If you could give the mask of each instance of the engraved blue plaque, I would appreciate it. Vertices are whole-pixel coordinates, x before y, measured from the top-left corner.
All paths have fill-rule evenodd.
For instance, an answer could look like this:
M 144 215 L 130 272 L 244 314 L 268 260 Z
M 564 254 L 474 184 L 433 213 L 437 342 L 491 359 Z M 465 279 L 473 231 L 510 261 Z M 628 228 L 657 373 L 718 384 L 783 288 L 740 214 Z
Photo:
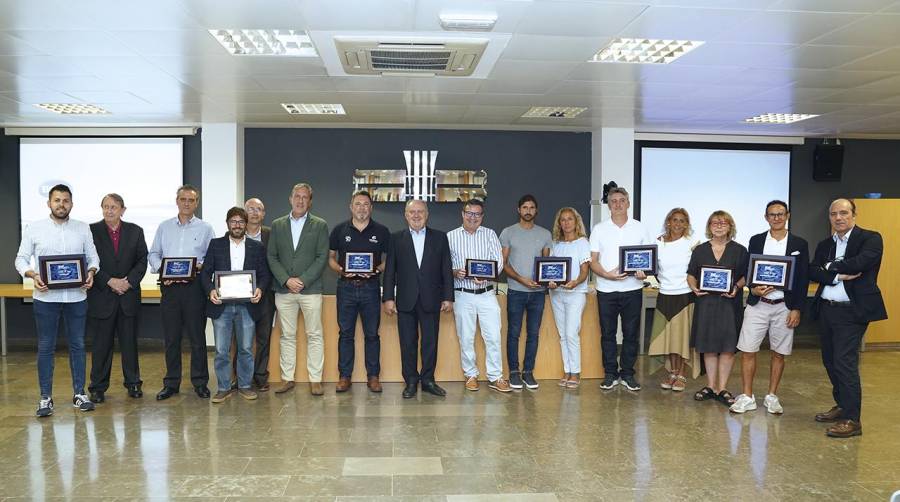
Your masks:
M 700 273 L 700 280 L 699 289 L 703 291 L 718 293 L 729 293 L 732 288 L 732 273 L 731 269 L 719 267 L 706 266 L 701 268 Z
M 73 288 L 82 286 L 86 282 L 85 257 L 84 253 L 75 255 L 55 255 L 41 256 L 39 260 L 40 278 L 51 289 Z
M 354 274 L 369 274 L 374 273 L 374 255 L 370 252 L 347 252 L 345 255 L 345 260 L 344 273 L 349 275 Z
M 498 276 L 497 266 L 498 266 L 497 261 L 491 260 L 485 260 L 467 259 L 465 265 L 466 277 L 487 280 L 496 280 Z
M 796 256 L 765 255 L 759 254 L 752 254 L 750 257 L 750 265 L 748 273 L 750 280 L 750 286 L 769 286 L 779 289 L 791 289 L 793 281 L 793 270 L 796 260 Z
M 170 257 L 168 258 L 163 258 L 160 268 L 160 280 L 171 280 L 186 281 L 193 280 L 196 275 L 196 265 L 197 259 L 194 257 Z
M 619 246 L 619 271 L 626 274 L 632 275 L 636 272 L 640 271 L 648 275 L 654 275 L 657 271 L 657 245 L 640 245 L 636 246 Z

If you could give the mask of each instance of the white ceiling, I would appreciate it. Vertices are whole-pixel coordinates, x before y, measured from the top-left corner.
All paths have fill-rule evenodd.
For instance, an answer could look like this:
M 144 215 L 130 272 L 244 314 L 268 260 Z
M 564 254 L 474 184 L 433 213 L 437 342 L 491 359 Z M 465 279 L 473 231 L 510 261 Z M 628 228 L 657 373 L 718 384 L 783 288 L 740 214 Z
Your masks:
M 602 127 L 634 127 L 637 131 L 816 136 L 900 134 L 900 2 L 893 0 L 646 0 L 642 1 L 470 0 L 77 0 L 0 0 L 0 125 L 187 125 L 223 121 L 247 124 L 362 124 L 367 126 L 590 129 Z M 322 54 L 331 34 L 394 32 L 441 36 L 440 13 L 495 13 L 498 18 L 493 34 L 508 34 L 509 41 L 486 78 L 429 78 L 329 76 L 322 58 L 254 58 L 229 56 L 205 30 L 215 28 L 307 29 Z M 585 62 L 614 37 L 643 37 L 703 40 L 707 43 L 669 66 Z M 280 108 L 282 102 L 343 103 L 347 116 L 291 116 Z M 62 116 L 34 107 L 41 102 L 93 103 L 112 112 L 105 116 Z M 575 119 L 522 119 L 529 106 L 586 106 L 590 109 Z M 747 125 L 741 120 L 760 113 L 819 113 L 817 118 L 789 125 Z

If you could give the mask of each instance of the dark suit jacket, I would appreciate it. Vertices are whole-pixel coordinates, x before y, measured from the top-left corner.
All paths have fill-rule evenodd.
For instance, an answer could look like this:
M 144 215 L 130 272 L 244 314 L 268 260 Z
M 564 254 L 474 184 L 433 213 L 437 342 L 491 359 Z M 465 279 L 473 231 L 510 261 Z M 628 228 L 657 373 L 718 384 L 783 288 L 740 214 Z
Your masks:
M 438 312 L 442 301 L 454 301 L 453 278 L 449 245 L 446 233 L 427 227 L 421 267 L 417 263 L 412 237 L 408 228 L 392 234 L 386 259 L 383 288 L 383 301 L 395 300 L 398 310 L 406 312 L 414 310 L 419 299 L 425 312 Z
M 204 291 L 207 296 L 215 287 L 213 280 L 215 271 L 231 271 L 231 264 L 229 236 L 212 239 L 209 244 L 199 278 Z M 271 274 L 268 267 L 266 256 L 266 248 L 260 243 L 252 239 L 245 238 L 245 253 L 243 270 L 255 270 L 256 274 L 257 288 L 265 292 L 271 283 Z M 219 318 L 224 310 L 225 304 L 216 305 L 207 300 L 207 316 L 213 319 Z M 259 303 L 248 302 L 246 305 L 251 316 L 254 321 L 258 320 L 261 314 Z
M 886 319 L 887 314 L 880 290 L 877 285 L 877 276 L 881 265 L 883 250 L 883 241 L 880 233 L 854 226 L 850 234 L 843 260 L 834 262 L 836 244 L 832 237 L 824 239 L 817 245 L 814 258 L 810 266 L 810 278 L 820 284 L 815 296 L 814 315 L 818 314 L 821 296 L 825 285 L 831 285 L 838 274 L 862 274 L 857 278 L 843 283 L 846 292 L 852 303 L 855 313 L 863 320 L 868 322 Z M 830 261 L 831 265 L 826 271 L 825 267 Z
M 122 221 L 120 227 L 121 231 L 118 254 L 116 253 L 105 222 L 101 221 L 89 225 L 100 260 L 100 267 L 95 276 L 93 287 L 88 290 L 88 312 L 91 317 L 107 319 L 114 314 L 120 304 L 125 315 L 130 316 L 138 315 L 141 305 L 140 282 L 146 272 L 148 251 L 143 230 L 139 225 Z M 124 278 L 131 284 L 131 288 L 123 295 L 118 295 L 107 284 L 110 278 Z
M 808 290 L 809 278 L 809 262 L 808 243 L 802 238 L 789 232 L 787 238 L 786 255 L 795 257 L 795 265 L 792 272 L 793 278 L 792 290 L 785 292 L 785 304 L 789 310 L 804 310 Z M 752 254 L 763 254 L 768 231 L 750 237 L 748 251 Z M 759 303 L 759 297 L 753 294 L 751 289 L 747 302 L 750 306 Z M 747 281 L 751 280 L 748 275 Z

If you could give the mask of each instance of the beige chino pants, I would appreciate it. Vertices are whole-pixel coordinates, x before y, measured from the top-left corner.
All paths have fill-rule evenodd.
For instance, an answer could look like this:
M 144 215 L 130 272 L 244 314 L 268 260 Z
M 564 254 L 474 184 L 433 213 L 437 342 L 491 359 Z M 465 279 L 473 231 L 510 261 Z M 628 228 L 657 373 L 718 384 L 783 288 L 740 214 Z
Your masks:
M 295 381 L 296 359 L 297 321 L 298 315 L 302 310 L 304 321 L 304 329 L 307 339 L 307 366 L 310 382 L 322 382 L 324 359 L 324 350 L 322 320 L 321 312 L 323 299 L 322 294 L 275 293 L 275 302 L 281 324 L 280 349 L 280 359 L 281 377 L 284 382 Z

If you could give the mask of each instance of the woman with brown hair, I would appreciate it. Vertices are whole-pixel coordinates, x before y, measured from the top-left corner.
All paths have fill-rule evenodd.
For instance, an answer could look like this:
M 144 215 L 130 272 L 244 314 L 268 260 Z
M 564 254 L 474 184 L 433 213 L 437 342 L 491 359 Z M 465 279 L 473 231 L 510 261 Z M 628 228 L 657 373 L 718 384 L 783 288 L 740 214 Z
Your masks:
M 696 297 L 690 345 L 702 354 L 707 376 L 707 386 L 694 394 L 694 399 L 700 401 L 715 399 L 729 407 L 733 403 L 735 397 L 725 388 L 733 365 L 741 322 L 743 291 L 749 256 L 746 248 L 733 240 L 736 234 L 736 227 L 733 217 L 725 211 L 717 210 L 709 216 L 706 227 L 706 235 L 709 241 L 699 245 L 693 251 L 689 265 L 687 281 Z M 714 293 L 700 290 L 700 273 L 703 266 L 713 266 L 731 269 L 731 287 L 728 292 Z

